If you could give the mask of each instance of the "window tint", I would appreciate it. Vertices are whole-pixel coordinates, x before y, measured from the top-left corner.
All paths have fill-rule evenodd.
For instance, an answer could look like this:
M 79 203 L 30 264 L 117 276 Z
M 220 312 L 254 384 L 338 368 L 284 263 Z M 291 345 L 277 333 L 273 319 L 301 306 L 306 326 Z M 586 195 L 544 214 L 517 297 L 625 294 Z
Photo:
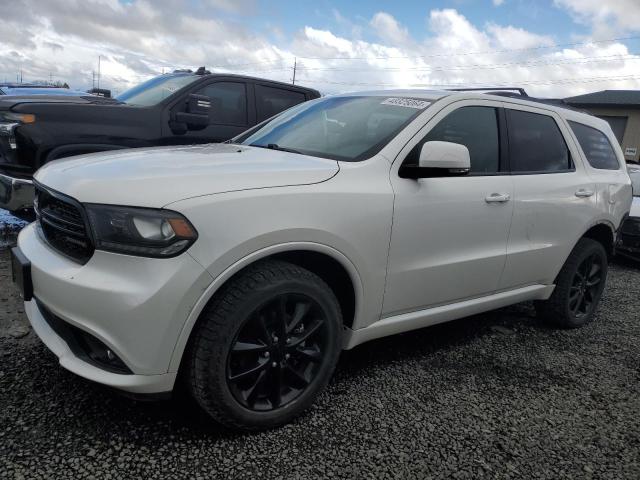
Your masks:
M 564 139 L 554 119 L 546 115 L 507 109 L 510 157 L 510 167 L 513 172 L 558 172 L 570 170 L 572 166 L 569 151 Z
M 568 121 L 590 165 L 595 168 L 599 169 L 618 170 L 620 167 L 617 157 L 606 135 L 597 129 L 576 122 Z
M 208 96 L 211 100 L 211 123 L 220 124 L 247 125 L 247 103 L 246 88 L 244 83 L 232 82 L 218 82 L 206 86 L 199 90 L 197 94 Z
M 409 164 L 418 164 L 420 152 L 423 144 L 429 141 L 444 141 L 465 145 L 469 150 L 471 162 L 471 173 L 495 173 L 499 171 L 499 160 L 500 156 L 497 109 L 489 107 L 473 107 L 463 107 L 449 114 L 432 129 L 412 150 L 405 161 Z
M 268 87 L 260 85 L 256 85 L 256 103 L 258 122 L 266 119 L 306 100 L 305 95 L 302 93 L 278 88 Z

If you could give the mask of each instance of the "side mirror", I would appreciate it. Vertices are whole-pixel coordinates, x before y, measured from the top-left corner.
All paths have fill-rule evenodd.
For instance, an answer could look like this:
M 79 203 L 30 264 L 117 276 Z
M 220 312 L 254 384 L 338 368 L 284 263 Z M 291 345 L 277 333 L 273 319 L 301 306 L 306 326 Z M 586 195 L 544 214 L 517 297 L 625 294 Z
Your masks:
M 211 99 L 207 96 L 195 94 L 189 94 L 187 98 L 187 105 L 186 112 L 177 112 L 175 115 L 176 122 L 186 124 L 186 128 L 189 130 L 200 130 L 209 125 L 209 115 L 211 108 Z
M 449 142 L 437 141 L 431 141 L 425 143 L 421 148 L 418 165 L 403 165 L 400 169 L 399 173 L 402 178 L 410 178 L 414 179 L 432 177 L 436 177 L 459 176 L 468 174 L 470 170 L 470 155 L 467 147 L 463 145 Z

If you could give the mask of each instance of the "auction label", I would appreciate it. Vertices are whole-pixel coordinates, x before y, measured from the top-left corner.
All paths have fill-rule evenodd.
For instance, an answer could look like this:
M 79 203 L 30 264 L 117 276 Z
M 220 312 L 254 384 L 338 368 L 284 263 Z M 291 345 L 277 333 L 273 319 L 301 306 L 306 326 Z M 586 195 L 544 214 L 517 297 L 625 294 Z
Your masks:
M 394 97 L 388 98 L 380 104 L 387 105 L 391 105 L 411 108 L 418 109 L 424 109 L 432 103 L 429 101 L 421 100 L 409 98 L 403 98 Z

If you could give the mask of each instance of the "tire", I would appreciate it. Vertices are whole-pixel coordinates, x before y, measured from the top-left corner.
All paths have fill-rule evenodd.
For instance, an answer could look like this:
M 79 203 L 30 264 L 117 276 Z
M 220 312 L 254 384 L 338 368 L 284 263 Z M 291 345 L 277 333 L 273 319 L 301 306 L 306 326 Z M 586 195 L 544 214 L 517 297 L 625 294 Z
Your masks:
M 556 286 L 549 300 L 536 302 L 536 309 L 538 316 L 552 325 L 562 328 L 577 328 L 587 324 L 592 321 L 605 286 L 608 269 L 607 254 L 602 244 L 589 238 L 582 238 L 573 249 L 556 279 Z
M 334 371 L 341 349 L 342 316 L 337 299 L 326 283 L 312 272 L 287 262 L 267 260 L 248 267 L 226 285 L 212 300 L 201 316 L 189 349 L 187 379 L 191 393 L 202 408 L 216 421 L 232 429 L 257 430 L 273 428 L 289 422 L 311 406 L 317 396 L 327 385 Z

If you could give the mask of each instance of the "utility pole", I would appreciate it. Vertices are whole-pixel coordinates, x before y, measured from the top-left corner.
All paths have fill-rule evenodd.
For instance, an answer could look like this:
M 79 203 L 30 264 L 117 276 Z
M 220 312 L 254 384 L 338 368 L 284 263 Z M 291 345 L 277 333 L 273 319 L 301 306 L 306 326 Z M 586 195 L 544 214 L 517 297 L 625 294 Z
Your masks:
M 292 84 L 295 85 L 296 74 L 297 66 L 297 57 L 294 57 L 294 61 L 293 74 Z
M 53 84 L 52 77 L 52 72 L 50 72 L 50 84 Z
M 98 63 L 98 70 L 97 85 L 98 90 L 100 87 L 101 65 L 101 57 L 99 54 Z

